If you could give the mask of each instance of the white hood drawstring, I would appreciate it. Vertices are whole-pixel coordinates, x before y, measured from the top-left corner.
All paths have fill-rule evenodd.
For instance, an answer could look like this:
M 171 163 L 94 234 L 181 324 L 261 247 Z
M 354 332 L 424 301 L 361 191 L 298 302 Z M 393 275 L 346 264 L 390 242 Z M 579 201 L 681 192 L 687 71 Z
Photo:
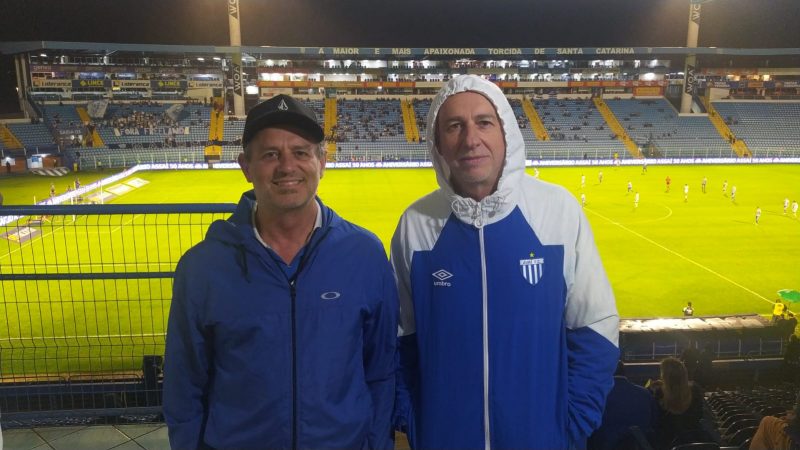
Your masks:
M 463 221 L 471 224 L 477 228 L 482 228 L 485 224 L 490 223 L 500 211 L 506 200 L 500 195 L 493 195 L 486 198 L 482 201 L 478 202 L 471 198 L 461 197 L 457 195 L 453 195 L 451 206 L 452 211 Z

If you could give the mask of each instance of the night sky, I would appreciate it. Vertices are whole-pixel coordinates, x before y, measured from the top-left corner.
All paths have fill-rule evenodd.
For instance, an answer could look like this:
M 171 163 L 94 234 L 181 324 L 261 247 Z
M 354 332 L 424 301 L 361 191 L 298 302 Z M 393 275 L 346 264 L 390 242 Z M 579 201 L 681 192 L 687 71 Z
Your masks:
M 400 47 L 568 47 L 619 46 L 685 46 L 689 6 L 686 0 L 256 0 L 240 0 L 243 45 Z M 227 0 L 0 0 L 0 41 L 48 40 L 128 43 L 228 45 Z M 704 5 L 698 45 L 724 47 L 800 47 L 800 0 L 716 0 Z M 6 97 L 13 72 L 6 58 L 2 58 L 0 69 L 3 80 L 0 97 Z

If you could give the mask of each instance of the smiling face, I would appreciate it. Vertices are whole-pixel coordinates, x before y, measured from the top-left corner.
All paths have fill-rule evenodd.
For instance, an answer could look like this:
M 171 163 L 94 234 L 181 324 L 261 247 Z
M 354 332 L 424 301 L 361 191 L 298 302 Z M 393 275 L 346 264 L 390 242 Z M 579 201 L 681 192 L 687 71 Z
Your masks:
M 300 130 L 287 126 L 276 126 L 260 130 L 248 144 L 245 153 L 239 155 L 239 163 L 246 178 L 253 185 L 259 209 L 270 214 L 276 214 L 300 210 L 311 205 L 324 171 L 325 159 L 319 144 L 310 140 Z
M 450 170 L 450 183 L 457 194 L 480 201 L 495 191 L 504 165 L 506 147 L 503 127 L 496 110 L 491 102 L 481 94 L 467 91 L 453 95 L 444 102 L 437 115 L 436 142 L 438 150 Z

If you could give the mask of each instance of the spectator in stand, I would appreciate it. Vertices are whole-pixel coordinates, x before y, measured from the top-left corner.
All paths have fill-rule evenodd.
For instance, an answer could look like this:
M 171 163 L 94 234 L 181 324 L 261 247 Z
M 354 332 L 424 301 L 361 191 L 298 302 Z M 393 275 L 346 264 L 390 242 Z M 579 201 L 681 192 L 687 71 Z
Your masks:
M 656 448 L 669 448 L 684 443 L 692 442 L 705 437 L 700 421 L 703 414 L 703 391 L 697 384 L 690 382 L 686 366 L 680 360 L 670 357 L 661 361 L 660 368 L 660 379 L 650 383 L 649 387 L 659 405 L 660 414 L 656 428 Z
M 713 361 L 715 358 L 716 354 L 711 343 L 707 343 L 698 356 L 698 365 L 695 374 L 694 381 L 700 385 L 703 389 L 707 391 L 713 388 L 715 384 L 715 376 L 713 366 Z
M 680 360 L 684 365 L 686 369 L 689 380 L 694 380 L 696 371 L 699 366 L 700 362 L 700 352 L 695 348 L 690 346 L 683 350 L 680 356 Z
M 800 341 L 796 335 L 791 335 L 789 338 L 784 355 L 782 368 L 784 372 L 784 380 L 791 383 L 796 383 L 800 377 Z
M 795 334 L 795 330 L 798 322 L 795 316 L 792 312 L 787 311 L 785 319 L 779 322 L 780 325 L 783 331 L 782 335 L 787 339 L 788 339 Z
M 413 448 L 585 448 L 587 437 L 600 425 L 606 397 L 613 385 L 613 373 L 619 357 L 618 340 L 619 323 L 614 298 L 585 215 L 567 190 L 525 174 L 525 143 L 507 98 L 495 84 L 472 74 L 452 78 L 437 94 L 428 113 L 428 148 L 440 188 L 415 202 L 403 213 L 392 240 L 391 257 L 397 276 L 401 300 L 400 359 L 395 427 L 408 433 Z
M 792 450 L 797 449 L 800 444 L 800 403 L 782 417 L 767 416 L 763 417 L 756 432 L 751 441 L 749 448 L 751 450 Z
M 182 256 L 176 270 L 166 341 L 163 411 L 172 449 L 218 448 L 223 449 L 294 448 L 392 449 L 391 417 L 395 394 L 397 295 L 394 276 L 378 237 L 342 219 L 316 196 L 325 165 L 324 133 L 313 112 L 300 101 L 285 95 L 278 95 L 249 110 L 243 133 L 243 152 L 237 158 L 246 179 L 254 188 L 243 194 L 235 213 L 228 219 L 212 222 L 205 239 Z
M 659 409 L 655 400 L 648 390 L 629 381 L 625 375 L 625 367 L 623 362 L 619 360 L 614 377 L 614 385 L 607 398 L 601 426 L 593 433 L 588 442 L 588 450 L 608 450 L 629 447 L 625 444 L 631 440 L 630 427 L 637 426 L 647 436 L 652 436 L 658 419 Z

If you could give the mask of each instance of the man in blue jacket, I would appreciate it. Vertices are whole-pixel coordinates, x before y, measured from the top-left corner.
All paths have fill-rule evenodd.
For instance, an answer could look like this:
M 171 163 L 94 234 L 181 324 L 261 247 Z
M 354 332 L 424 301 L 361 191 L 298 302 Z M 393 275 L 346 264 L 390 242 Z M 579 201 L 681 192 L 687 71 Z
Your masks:
M 407 429 L 411 445 L 417 448 L 484 449 L 496 448 L 555 449 L 580 448 L 600 423 L 606 396 L 611 388 L 618 355 L 618 318 L 613 294 L 601 262 L 588 221 L 578 203 L 568 191 L 525 174 L 525 145 L 513 110 L 499 87 L 476 76 L 458 76 L 447 82 L 432 101 L 428 117 L 427 142 L 440 188 L 415 202 L 403 213 L 392 241 L 391 254 L 400 293 L 400 337 L 401 375 L 398 390 L 396 426 Z
M 242 140 L 244 151 L 239 157 L 240 168 L 254 189 L 243 194 L 236 212 L 227 220 L 212 223 L 204 241 L 189 250 L 181 259 L 176 270 L 166 343 L 164 390 L 164 411 L 172 449 L 252 449 L 275 448 L 380 449 L 393 447 L 390 421 L 394 398 L 395 356 L 398 306 L 395 280 L 382 245 L 375 235 L 340 218 L 315 195 L 326 164 L 322 131 L 312 110 L 289 96 L 279 95 L 254 107 L 247 116 Z

